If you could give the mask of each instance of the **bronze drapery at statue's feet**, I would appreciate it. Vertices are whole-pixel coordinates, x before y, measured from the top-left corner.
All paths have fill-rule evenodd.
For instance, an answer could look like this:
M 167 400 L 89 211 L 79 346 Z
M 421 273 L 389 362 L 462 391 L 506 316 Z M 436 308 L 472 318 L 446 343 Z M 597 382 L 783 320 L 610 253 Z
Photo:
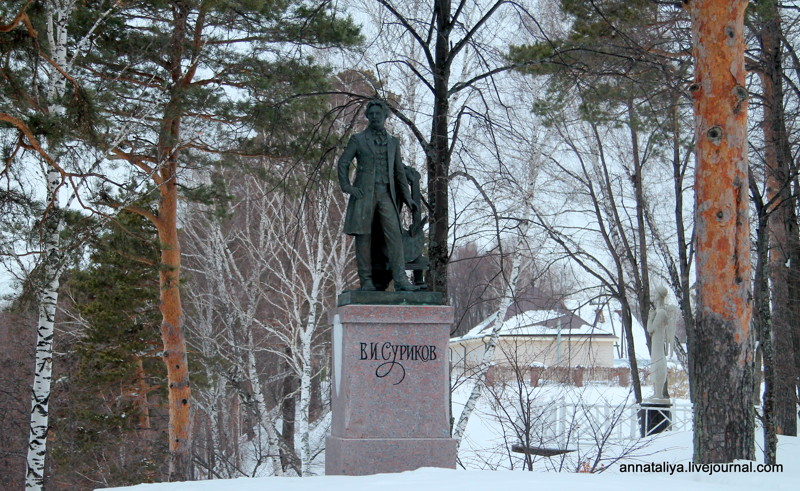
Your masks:
M 396 279 L 394 283 L 395 291 L 418 291 L 422 288 L 420 286 L 411 284 L 408 280 L 400 280 L 399 283 Z

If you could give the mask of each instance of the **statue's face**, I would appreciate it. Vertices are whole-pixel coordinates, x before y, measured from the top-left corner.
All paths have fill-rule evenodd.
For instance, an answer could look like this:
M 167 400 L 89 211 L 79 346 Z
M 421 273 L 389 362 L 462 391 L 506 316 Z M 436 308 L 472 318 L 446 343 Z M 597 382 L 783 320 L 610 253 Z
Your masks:
M 369 127 L 373 129 L 382 129 L 384 125 L 387 115 L 381 107 L 377 105 L 373 105 L 368 108 L 365 114 L 366 119 L 369 121 Z

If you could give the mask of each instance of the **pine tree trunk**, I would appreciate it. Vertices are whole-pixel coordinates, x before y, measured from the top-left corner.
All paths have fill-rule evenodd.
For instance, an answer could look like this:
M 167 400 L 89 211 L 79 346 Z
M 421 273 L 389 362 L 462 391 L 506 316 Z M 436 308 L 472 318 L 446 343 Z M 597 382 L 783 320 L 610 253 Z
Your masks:
M 766 198 L 769 208 L 768 228 L 770 237 L 769 270 L 772 298 L 772 312 L 771 319 L 775 380 L 774 422 L 778 434 L 797 436 L 797 401 L 794 360 L 793 331 L 796 320 L 790 292 L 790 264 L 797 254 L 798 242 L 795 207 L 796 201 L 791 192 L 791 178 L 789 168 L 791 157 L 785 124 L 784 101 L 782 80 L 783 74 L 781 50 L 781 25 L 777 6 L 773 3 L 764 15 L 758 34 L 761 45 L 761 57 L 762 69 L 759 73 L 764 97 L 763 111 L 764 157 L 766 165 Z
M 184 481 L 193 479 L 191 449 L 191 427 L 192 421 L 190 399 L 191 395 L 185 339 L 183 329 L 183 315 L 180 291 L 180 279 L 181 257 L 177 226 L 177 216 L 178 194 L 175 171 L 176 164 L 172 163 L 164 166 L 162 173 L 161 198 L 157 225 L 161 254 L 161 264 L 159 273 L 160 287 L 160 310 L 162 315 L 161 334 L 163 346 L 163 357 L 167 369 L 168 389 L 169 439 L 170 462 L 168 481 Z
M 136 364 L 136 395 L 133 406 L 137 408 L 138 416 L 137 428 L 144 434 L 144 439 L 149 439 L 149 434 L 151 429 L 150 418 L 150 405 L 148 399 L 148 395 L 150 387 L 147 382 L 143 364 L 143 360 L 141 356 L 135 356 Z
M 752 403 L 753 341 L 750 329 L 752 296 L 750 278 L 747 157 L 747 91 L 745 84 L 743 23 L 747 0 L 691 0 L 688 5 L 692 18 L 693 52 L 696 64 L 695 81 L 691 88 L 693 94 L 696 131 L 696 170 L 695 197 L 697 252 L 697 307 L 695 343 L 690 350 L 694 378 L 694 460 L 699 463 L 754 459 L 754 412 Z
M 193 479 L 193 471 L 191 450 L 192 440 L 191 396 L 185 338 L 183 330 L 183 314 L 180 290 L 181 254 L 178 233 L 178 147 L 181 141 L 181 108 L 186 87 L 190 80 L 182 65 L 190 6 L 182 2 L 175 2 L 173 8 L 173 29 L 167 49 L 167 65 L 171 78 L 170 99 L 162 115 L 158 146 L 158 175 L 156 179 L 160 193 L 156 224 L 161 252 L 161 261 L 159 273 L 160 299 L 160 310 L 162 315 L 161 334 L 168 381 L 169 445 L 169 458 L 168 481 L 184 481 Z

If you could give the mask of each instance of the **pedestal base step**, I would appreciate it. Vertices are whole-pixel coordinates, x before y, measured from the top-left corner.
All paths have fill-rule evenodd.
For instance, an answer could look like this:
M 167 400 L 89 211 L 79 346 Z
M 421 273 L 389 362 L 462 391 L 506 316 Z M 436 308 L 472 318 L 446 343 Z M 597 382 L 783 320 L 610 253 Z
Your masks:
M 422 467 L 438 467 L 456 469 L 456 440 L 451 438 L 370 439 L 352 439 L 330 436 L 326 439 L 326 475 L 364 475 L 412 470 Z

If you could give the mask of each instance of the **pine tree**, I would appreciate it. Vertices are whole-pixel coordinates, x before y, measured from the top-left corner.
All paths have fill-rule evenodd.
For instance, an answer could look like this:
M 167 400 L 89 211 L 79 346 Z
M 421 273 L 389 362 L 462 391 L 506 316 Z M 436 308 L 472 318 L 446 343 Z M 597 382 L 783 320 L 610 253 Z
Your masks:
M 691 14 L 696 75 L 692 90 L 696 123 L 696 171 L 695 194 L 697 256 L 697 278 L 696 341 L 690 361 L 694 378 L 694 460 L 699 463 L 732 461 L 736 459 L 754 460 L 753 359 L 753 339 L 751 328 L 750 238 L 748 204 L 747 141 L 747 90 L 745 86 L 744 45 L 744 17 L 747 0 L 693 0 L 687 5 Z
M 777 434 L 797 436 L 797 401 L 795 355 L 793 332 L 796 328 L 798 294 L 800 289 L 796 272 L 800 258 L 800 238 L 797 221 L 797 197 L 792 191 L 794 164 L 787 126 L 784 81 L 783 41 L 784 35 L 778 2 L 770 0 L 753 4 L 748 16 L 759 47 L 759 62 L 754 68 L 761 82 L 763 121 L 761 127 L 763 134 L 764 177 L 766 182 L 764 212 L 768 217 L 769 239 L 763 245 L 769 248 L 768 276 L 772 303 L 770 321 L 762 327 L 771 330 L 771 342 L 759 338 L 761 349 L 771 349 L 775 366 L 769 368 L 775 379 L 764 382 L 771 385 L 773 400 L 770 405 L 775 410 L 771 417 Z
M 95 49 L 83 61 L 82 68 L 95 76 L 92 90 L 125 104 L 103 106 L 114 135 L 106 136 L 107 151 L 128 164 L 133 175 L 131 181 L 154 190 L 153 210 L 120 202 L 109 204 L 130 210 L 150 220 L 157 230 L 161 256 L 159 269 L 161 326 L 164 360 L 168 373 L 170 467 L 167 480 L 187 480 L 193 477 L 191 457 L 191 397 L 181 297 L 181 255 L 178 228 L 179 200 L 191 177 L 184 172 L 208 164 L 222 164 L 253 157 L 290 160 L 305 143 L 295 135 L 304 134 L 310 125 L 305 116 L 321 102 L 315 99 L 291 98 L 293 94 L 321 89 L 327 69 L 316 64 L 308 47 L 346 46 L 358 40 L 356 27 L 326 2 L 317 5 L 299 1 L 236 0 L 223 2 L 192 0 L 154 0 L 121 5 L 97 39 Z M 84 21 L 90 24 L 102 16 L 108 1 L 92 2 Z
M 77 339 L 62 357 L 63 375 L 53 425 L 56 436 L 53 447 L 54 463 L 59 480 L 73 482 L 80 487 L 93 484 L 82 479 L 114 485 L 128 485 L 155 480 L 166 453 L 165 441 L 158 435 L 166 430 L 161 402 L 164 395 L 164 366 L 160 359 L 157 267 L 158 251 L 154 227 L 142 217 L 123 210 L 90 244 L 92 251 L 87 268 L 69 272 L 67 287 L 75 318 L 70 324 L 77 325 Z

